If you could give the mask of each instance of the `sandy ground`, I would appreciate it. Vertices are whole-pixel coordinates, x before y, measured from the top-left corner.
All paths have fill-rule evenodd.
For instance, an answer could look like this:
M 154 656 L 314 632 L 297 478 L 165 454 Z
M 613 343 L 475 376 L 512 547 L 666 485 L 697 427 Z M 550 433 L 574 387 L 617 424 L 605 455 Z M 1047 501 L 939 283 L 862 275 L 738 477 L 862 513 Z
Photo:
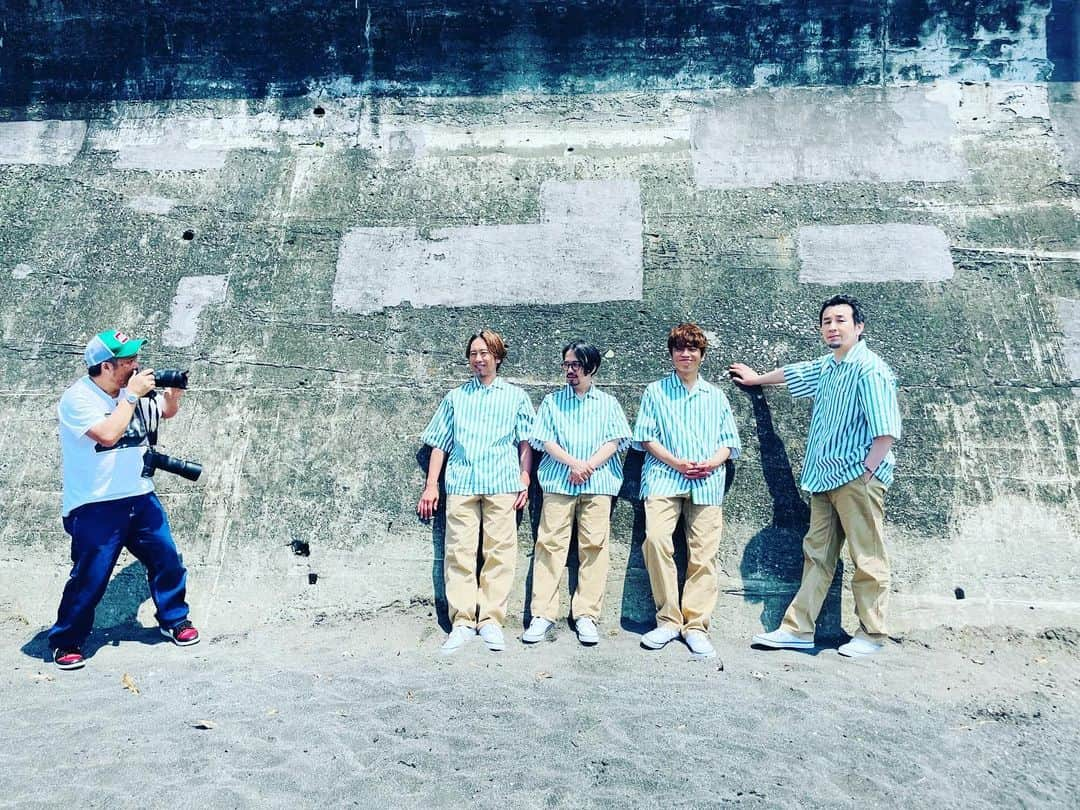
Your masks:
M 62 672 L 43 660 L 38 631 L 10 621 L 0 625 L 0 807 L 462 807 L 627 807 L 653 804 L 695 808 L 730 804 L 757 807 L 857 806 L 1008 807 L 1077 807 L 1080 784 L 1080 631 L 1064 628 L 1031 635 L 1000 628 L 933 631 L 892 644 L 875 659 L 848 661 L 827 648 L 814 653 L 760 652 L 714 631 L 723 663 L 693 661 L 678 641 L 659 653 L 641 650 L 636 635 L 611 628 L 598 648 L 582 648 L 564 623 L 553 640 L 527 649 L 514 638 L 504 653 L 489 653 L 478 639 L 449 659 L 436 652 L 444 634 L 423 607 L 363 620 L 265 626 L 242 636 L 212 636 L 187 650 L 173 647 L 150 630 L 131 629 L 103 637 L 84 671 Z

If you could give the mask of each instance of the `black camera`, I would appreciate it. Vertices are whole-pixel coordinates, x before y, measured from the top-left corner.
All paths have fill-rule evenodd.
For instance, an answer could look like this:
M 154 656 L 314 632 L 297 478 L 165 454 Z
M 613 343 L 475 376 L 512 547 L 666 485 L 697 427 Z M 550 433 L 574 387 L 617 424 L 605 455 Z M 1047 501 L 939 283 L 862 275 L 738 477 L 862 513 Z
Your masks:
M 201 475 L 203 468 L 200 464 L 173 457 L 158 451 L 153 447 L 149 447 L 144 454 L 142 476 L 151 478 L 158 469 L 177 475 L 191 481 L 196 481 Z
M 159 469 L 192 481 L 197 481 L 203 470 L 202 465 L 167 455 L 156 450 L 157 436 L 160 417 L 160 412 L 155 391 L 150 391 L 147 397 L 147 409 L 145 425 L 148 443 L 143 459 L 142 477 L 150 478 Z M 188 389 L 188 370 L 170 369 L 154 370 L 154 385 L 159 388 L 169 388 Z M 136 409 L 136 415 L 141 421 L 143 417 L 142 409 Z
M 188 370 L 170 369 L 160 369 L 154 371 L 154 377 L 155 387 L 162 388 L 188 389 Z

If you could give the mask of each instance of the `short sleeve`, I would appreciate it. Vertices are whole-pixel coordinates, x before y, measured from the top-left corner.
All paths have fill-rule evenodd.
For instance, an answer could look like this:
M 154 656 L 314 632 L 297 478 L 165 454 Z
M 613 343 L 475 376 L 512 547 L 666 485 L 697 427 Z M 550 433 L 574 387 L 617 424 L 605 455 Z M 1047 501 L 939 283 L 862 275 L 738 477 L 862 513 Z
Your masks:
M 454 440 L 453 419 L 453 404 L 449 393 L 443 399 L 421 436 L 421 441 L 425 444 L 442 450 L 447 453 L 452 452 Z
M 805 397 L 814 397 L 817 391 L 822 363 L 822 359 L 807 361 L 783 366 L 784 381 L 791 396 L 796 398 Z
M 624 412 L 620 404 L 614 397 L 609 397 L 608 402 L 608 413 L 605 423 L 605 432 L 601 443 L 606 444 L 607 442 L 619 440 L 618 450 L 623 451 L 629 446 L 632 433 Z
M 716 447 L 730 447 L 730 459 L 737 459 L 741 453 L 741 445 L 730 404 L 726 396 L 722 391 L 717 391 L 720 401 L 719 434 L 716 439 Z
M 108 416 L 103 400 L 77 388 L 65 392 L 61 399 L 58 408 L 58 415 L 61 427 L 76 436 L 83 436 L 93 426 L 105 420 Z
M 532 428 L 529 438 L 530 444 L 537 450 L 543 450 L 546 442 L 557 442 L 554 423 L 552 398 L 550 394 L 542 402 Z
M 897 392 L 897 384 L 894 376 L 884 371 L 876 370 L 865 374 L 860 381 L 858 396 L 872 436 L 876 437 L 889 435 L 899 440 L 902 431 Z
M 535 414 L 532 404 L 527 394 L 522 390 L 515 417 L 515 444 L 528 441 L 532 432 Z
M 646 388 L 642 398 L 640 408 L 636 419 L 632 437 L 634 444 L 639 447 L 641 443 L 659 441 L 661 437 L 656 403 L 654 399 L 655 395 L 651 388 Z

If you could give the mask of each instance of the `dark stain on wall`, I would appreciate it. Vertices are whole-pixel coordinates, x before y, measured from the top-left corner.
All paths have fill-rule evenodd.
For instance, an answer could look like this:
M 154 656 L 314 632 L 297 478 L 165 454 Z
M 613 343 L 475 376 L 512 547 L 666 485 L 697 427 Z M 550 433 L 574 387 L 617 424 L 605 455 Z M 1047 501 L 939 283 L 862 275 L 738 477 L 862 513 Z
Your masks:
M 14 0 L 0 18 L 0 106 L 15 107 L 40 103 L 185 98 L 251 98 L 308 93 L 487 94 L 524 90 L 570 93 L 636 89 L 739 87 L 753 85 L 847 85 L 887 83 L 962 74 L 974 63 L 987 78 L 1014 78 L 1018 66 L 1032 78 L 1075 78 L 1075 0 L 1050 4 L 1049 0 L 946 2 L 942 0 L 883 0 L 855 2 L 757 0 L 723 3 L 700 0 L 402 0 L 394 2 L 283 0 L 241 0 L 229 3 L 183 0 L 101 4 L 84 0 Z M 1046 34 L 1048 13 L 1056 25 L 1051 37 Z M 1054 49 L 1051 59 L 1042 57 L 1048 44 Z

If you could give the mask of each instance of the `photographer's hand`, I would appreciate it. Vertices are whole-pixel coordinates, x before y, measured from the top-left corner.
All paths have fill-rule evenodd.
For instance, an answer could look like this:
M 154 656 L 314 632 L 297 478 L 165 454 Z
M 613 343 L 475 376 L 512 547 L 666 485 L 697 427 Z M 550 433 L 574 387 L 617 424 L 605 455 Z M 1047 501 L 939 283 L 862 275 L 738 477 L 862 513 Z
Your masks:
M 185 389 L 171 388 L 164 388 L 163 401 L 161 409 L 161 417 L 165 419 L 169 419 L 176 415 L 180 407 L 180 401 Z
M 125 386 L 128 392 L 140 398 L 146 396 L 155 386 L 153 369 L 143 369 L 136 374 L 132 375 Z

